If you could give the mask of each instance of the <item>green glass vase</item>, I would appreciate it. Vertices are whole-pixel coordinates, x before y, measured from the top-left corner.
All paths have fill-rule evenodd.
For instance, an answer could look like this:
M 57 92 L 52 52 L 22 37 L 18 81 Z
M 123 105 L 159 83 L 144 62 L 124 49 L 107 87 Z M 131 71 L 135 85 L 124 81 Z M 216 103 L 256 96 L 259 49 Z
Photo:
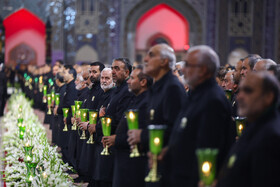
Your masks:
M 232 100 L 232 90 L 230 89 L 226 90 L 225 91 L 226 98 L 230 101 Z
M 160 179 L 157 172 L 157 157 L 159 153 L 160 153 L 162 149 L 164 136 L 164 132 L 167 127 L 166 125 L 150 125 L 148 126 L 149 132 L 149 144 L 150 150 L 152 154 L 152 158 L 153 162 L 152 167 L 148 175 L 148 176 L 145 177 L 145 182 L 158 182 Z
M 100 118 L 102 127 L 102 131 L 104 136 L 110 136 L 111 134 L 111 125 L 112 119 L 108 116 L 104 116 Z M 104 156 L 110 155 L 109 150 L 107 144 L 101 153 L 101 155 L 106 155 Z
M 47 94 L 48 110 L 47 114 L 50 115 L 51 115 L 51 108 L 52 98 L 51 94 Z
M 238 137 L 240 137 L 242 133 L 246 126 L 246 118 L 244 117 L 236 117 L 235 120 L 236 125 L 236 129 Z
M 75 113 L 76 115 L 75 111 L 76 109 L 75 108 L 76 106 L 75 105 L 71 105 L 72 117 L 75 117 Z M 77 131 L 77 126 L 76 119 L 72 125 L 71 130 L 75 131 L 76 129 Z
M 92 125 L 97 123 L 98 111 L 99 110 L 89 110 L 89 124 Z M 93 134 L 90 134 L 89 141 L 88 139 L 87 144 L 94 144 Z
M 218 149 L 205 148 L 201 148 L 196 150 L 196 153 L 198 161 L 198 165 L 200 180 L 207 186 L 211 186 L 215 178 L 216 172 L 216 158 L 218 154 Z
M 68 117 L 69 109 L 70 108 L 64 108 L 62 109 L 63 111 L 63 117 L 66 118 Z M 67 124 L 65 121 L 64 125 L 65 125 L 63 129 L 64 132 L 67 132 L 68 130 Z
M 88 118 L 88 109 L 80 109 L 81 122 L 87 122 Z M 87 139 L 85 132 L 85 129 L 82 129 L 82 136 L 81 134 L 80 139 L 84 140 Z
M 138 110 L 132 109 L 130 109 L 125 112 L 125 113 L 127 121 L 129 131 L 130 130 L 135 130 L 139 129 L 138 118 Z M 137 145 L 138 144 L 136 144 L 133 149 L 132 149 L 130 154 L 130 158 L 139 157 L 140 155 Z

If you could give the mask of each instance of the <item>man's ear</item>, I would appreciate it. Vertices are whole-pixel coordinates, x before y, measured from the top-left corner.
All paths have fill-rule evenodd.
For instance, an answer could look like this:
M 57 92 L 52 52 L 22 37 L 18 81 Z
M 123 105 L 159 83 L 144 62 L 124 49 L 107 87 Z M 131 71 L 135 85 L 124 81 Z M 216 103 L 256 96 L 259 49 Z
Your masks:
M 146 79 L 142 79 L 140 82 L 140 86 L 143 87 L 145 87 L 147 84 L 147 80 Z
M 169 60 L 166 58 L 165 58 L 161 60 L 161 66 L 164 67 L 169 66 L 168 63 L 169 65 Z
M 127 69 L 125 69 L 125 73 L 126 77 L 129 77 L 130 75 L 129 70 Z
M 265 102 L 267 106 L 269 106 L 273 104 L 274 97 L 275 97 L 273 93 L 274 92 L 270 92 L 265 94 L 266 96 L 264 98 L 264 102 Z

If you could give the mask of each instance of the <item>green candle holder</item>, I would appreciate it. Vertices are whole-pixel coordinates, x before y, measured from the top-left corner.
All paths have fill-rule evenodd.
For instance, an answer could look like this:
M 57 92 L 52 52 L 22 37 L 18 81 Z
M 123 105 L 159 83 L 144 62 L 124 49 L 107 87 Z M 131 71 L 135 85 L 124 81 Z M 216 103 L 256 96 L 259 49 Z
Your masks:
M 218 154 L 218 149 L 204 148 L 202 149 L 197 149 L 196 152 L 197 157 L 198 161 L 198 166 L 200 178 L 206 186 L 211 186 L 215 178 L 216 170 L 216 158 Z
M 246 117 L 236 117 L 235 120 L 236 125 L 236 129 L 238 137 L 240 137 L 243 131 L 246 126 Z
M 128 125 L 128 129 L 131 130 L 139 129 L 138 118 L 138 110 L 135 110 L 131 109 L 125 112 L 125 113 Z M 140 155 L 137 144 L 135 144 L 133 149 L 132 149 L 130 154 L 130 158 L 139 157 Z
M 232 90 L 230 89 L 226 90 L 225 89 L 225 94 L 228 100 L 231 101 L 232 99 Z
M 22 141 L 24 138 L 26 128 L 24 124 L 22 124 L 19 128 L 19 137 Z
M 21 127 L 23 123 L 23 118 L 18 118 L 18 124 L 17 122 L 18 127 Z
M 22 113 L 22 106 L 20 105 L 18 109 L 19 113 Z
M 35 177 L 36 177 L 36 172 L 35 174 L 37 163 L 38 165 L 38 161 L 29 161 L 25 160 L 26 167 L 27 167 L 26 182 L 30 185 Z
M 149 144 L 150 150 L 152 154 L 152 159 L 153 161 L 152 168 L 149 173 L 147 177 L 145 178 L 145 182 L 158 182 L 160 179 L 157 172 L 157 155 L 161 152 L 163 144 L 164 134 L 164 132 L 167 127 L 166 125 L 150 125 L 148 126 L 150 138 Z
M 53 88 L 51 91 L 51 98 L 52 102 L 55 102 L 55 90 Z
M 75 113 L 76 109 L 75 111 L 75 105 L 71 105 L 72 117 L 75 117 Z M 71 130 L 75 130 L 73 131 L 77 130 L 77 126 L 76 119 L 72 125 Z
M 76 112 L 81 108 L 83 101 L 74 101 L 75 103 L 75 110 Z
M 55 102 L 56 106 L 59 106 L 60 102 L 60 95 L 61 94 L 57 93 L 55 95 Z
M 50 115 L 51 115 L 51 106 L 52 98 L 51 94 L 47 94 L 48 107 L 48 111 L 47 114 Z
M 98 110 L 89 110 L 89 124 L 91 125 L 96 124 L 98 115 Z M 88 139 L 87 144 L 94 144 L 93 134 L 90 134 L 89 141 Z
M 43 88 L 43 95 L 45 96 L 43 99 L 43 103 L 46 103 L 47 101 L 45 97 L 48 97 L 47 96 L 47 85 L 44 85 Z
M 100 118 L 102 127 L 102 131 L 104 136 L 110 136 L 111 134 L 111 125 L 112 119 L 108 116 L 104 116 Z M 107 144 L 101 153 L 101 155 L 106 155 L 104 156 L 110 155 L 109 150 Z
M 88 109 L 80 109 L 81 115 L 81 122 L 86 122 L 88 118 Z M 82 136 L 81 134 L 80 139 L 84 140 L 87 139 L 85 132 L 85 129 L 82 129 Z
M 61 109 L 63 110 L 63 117 L 66 118 L 68 117 L 69 108 L 65 108 Z M 65 121 L 64 125 L 65 125 L 63 129 L 64 132 L 67 132 L 68 130 L 67 124 Z
M 32 150 L 34 146 L 33 146 L 28 143 L 27 142 L 24 146 L 25 154 L 25 160 L 28 161 L 32 161 L 33 159 L 33 155 Z

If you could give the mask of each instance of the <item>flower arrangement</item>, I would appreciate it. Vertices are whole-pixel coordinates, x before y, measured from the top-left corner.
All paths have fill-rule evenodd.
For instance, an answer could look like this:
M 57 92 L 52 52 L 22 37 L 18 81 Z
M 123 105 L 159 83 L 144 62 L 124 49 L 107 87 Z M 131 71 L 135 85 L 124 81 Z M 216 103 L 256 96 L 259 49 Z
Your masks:
M 67 165 L 69 164 L 64 164 L 60 156 L 57 152 L 57 147 L 50 146 L 47 139 L 45 130 L 39 121 L 38 117 L 33 112 L 30 101 L 22 94 L 15 94 L 11 96 L 7 107 L 8 111 L 5 115 L 2 122 L 4 124 L 3 145 L 3 149 L 5 152 L 5 156 L 3 159 L 5 164 L 4 173 L 5 177 L 3 178 L 7 186 L 26 186 L 27 184 L 33 186 L 57 186 L 66 187 L 73 186 L 73 180 L 65 171 L 72 168 Z M 23 125 L 25 126 L 25 130 L 23 138 L 20 140 L 19 127 Z M 23 122 L 18 125 L 18 118 L 23 118 Z M 31 150 L 26 149 L 28 146 L 32 146 Z M 25 158 L 28 153 L 28 159 Z

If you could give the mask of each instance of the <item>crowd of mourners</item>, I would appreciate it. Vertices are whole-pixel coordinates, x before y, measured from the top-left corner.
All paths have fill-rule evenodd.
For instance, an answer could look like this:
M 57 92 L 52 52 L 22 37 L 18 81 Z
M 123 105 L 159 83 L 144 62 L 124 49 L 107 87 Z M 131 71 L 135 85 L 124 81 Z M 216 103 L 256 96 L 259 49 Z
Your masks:
M 46 112 L 44 123 L 50 124 L 52 132 L 52 143 L 61 148 L 63 161 L 70 164 L 80 176 L 74 180 L 89 182 L 89 186 L 100 187 L 138 187 L 148 186 L 185 187 L 206 186 L 200 175 L 201 170 L 197 156 L 197 149 L 213 149 L 218 150 L 215 165 L 215 179 L 211 186 L 227 187 L 270 186 L 280 186 L 280 181 L 278 177 L 280 165 L 280 134 L 279 93 L 280 67 L 272 59 L 264 59 L 256 54 L 251 54 L 239 60 L 235 66 L 227 65 L 221 68 L 218 54 L 211 48 L 204 45 L 191 47 L 187 52 L 182 62 L 177 63 L 174 51 L 171 47 L 165 44 L 157 44 L 149 49 L 142 63 L 133 66 L 128 58 L 115 58 L 110 66 L 100 62 L 85 63 L 80 65 L 66 65 L 60 60 L 56 61 L 53 67 L 46 65 L 39 67 L 29 65 L 26 69 L 22 68 L 17 70 L 16 76 L 19 84 L 25 95 L 34 101 L 34 107 Z M 165 126 L 162 149 L 156 156 L 158 180 L 154 181 L 145 180 L 155 162 L 154 156 L 150 149 L 150 124 L 155 128 Z M 75 101 L 83 101 L 80 108 L 98 112 L 97 121 L 91 124 L 89 120 L 82 120 L 74 111 Z M 138 112 L 138 129 L 129 129 L 125 112 L 131 109 Z M 111 131 L 110 136 L 103 135 L 101 118 L 106 116 L 111 118 Z M 53 99 L 50 103 L 48 94 L 57 94 L 59 98 L 59 103 Z M 237 119 L 245 119 L 244 125 L 240 130 L 236 125 Z M 130 154 L 137 147 L 140 155 L 131 159 Z M 64 107 L 70 109 L 66 118 L 63 112 Z M 101 154 L 107 146 L 110 155 Z M 86 138 L 81 139 L 85 134 Z

